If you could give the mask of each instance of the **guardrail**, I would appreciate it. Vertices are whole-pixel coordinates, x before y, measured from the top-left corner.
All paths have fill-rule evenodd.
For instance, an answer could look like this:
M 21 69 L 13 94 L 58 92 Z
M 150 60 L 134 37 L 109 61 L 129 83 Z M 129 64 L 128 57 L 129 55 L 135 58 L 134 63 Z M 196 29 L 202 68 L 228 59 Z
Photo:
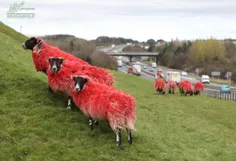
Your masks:
M 141 69 L 142 72 L 150 75 L 150 76 L 154 76 L 155 78 L 155 74 L 151 73 L 152 72 L 148 72 L 146 71 Z
M 205 89 L 203 93 L 209 97 L 223 100 L 228 101 L 232 101 L 236 102 L 236 92 L 227 93 L 223 93 L 219 91 L 206 90 Z

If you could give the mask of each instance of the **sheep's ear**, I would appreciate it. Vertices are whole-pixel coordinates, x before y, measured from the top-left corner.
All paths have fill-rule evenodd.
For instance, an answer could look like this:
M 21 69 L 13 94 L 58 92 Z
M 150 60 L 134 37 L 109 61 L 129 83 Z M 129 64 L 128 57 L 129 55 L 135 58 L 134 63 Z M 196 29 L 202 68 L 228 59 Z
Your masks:
M 59 58 L 59 61 L 61 65 L 64 61 L 64 59 L 63 58 Z
M 42 48 L 42 42 L 41 42 L 37 45 L 39 50 L 40 49 Z
M 51 61 L 51 58 L 47 58 L 46 61 L 49 62 Z
M 85 82 L 83 83 L 87 83 L 88 81 L 87 77 L 86 79 L 85 77 L 84 80 Z
M 76 76 L 71 75 L 71 79 L 74 81 L 76 81 Z

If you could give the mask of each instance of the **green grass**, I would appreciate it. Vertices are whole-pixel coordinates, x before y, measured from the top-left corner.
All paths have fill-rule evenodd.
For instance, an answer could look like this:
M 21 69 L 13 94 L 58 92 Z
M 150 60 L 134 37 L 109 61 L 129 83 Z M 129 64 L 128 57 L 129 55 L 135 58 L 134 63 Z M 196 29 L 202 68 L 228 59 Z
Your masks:
M 18 32 L 4 24 L 0 21 L 0 31 L 5 34 L 11 37 L 17 41 L 20 41 L 18 42 L 22 43 L 26 40 L 26 36 Z
M 229 81 L 228 80 L 218 79 L 214 78 L 210 78 L 210 82 L 215 83 L 226 85 L 229 85 Z M 236 85 L 232 80 L 231 82 L 231 86 L 235 86 Z
M 112 130 L 108 127 L 106 122 L 103 122 L 91 132 L 88 127 L 88 120 L 80 111 L 73 107 L 72 111 L 66 110 L 66 98 L 53 94 L 47 92 L 47 79 L 44 74 L 35 72 L 30 51 L 24 51 L 21 47 L 21 42 L 4 34 L 0 33 L 0 47 L 1 51 L 0 60 L 0 149 L 0 161 L 20 160 L 33 161 L 64 161 L 83 160 L 96 161 L 100 160 L 104 161 L 109 160 L 129 161 L 141 160 L 145 161 L 150 160 L 156 161 L 160 160 L 167 161 L 236 161 L 236 104 L 232 102 L 227 102 L 213 99 L 203 96 L 181 97 L 178 93 L 173 95 L 157 95 L 153 89 L 153 82 L 135 76 L 114 72 L 117 82 L 116 87 L 132 94 L 137 99 L 137 116 L 136 127 L 137 131 L 133 133 L 133 143 L 130 147 L 127 143 L 127 136 L 125 132 L 122 132 L 122 142 L 121 147 L 115 147 L 115 136 Z

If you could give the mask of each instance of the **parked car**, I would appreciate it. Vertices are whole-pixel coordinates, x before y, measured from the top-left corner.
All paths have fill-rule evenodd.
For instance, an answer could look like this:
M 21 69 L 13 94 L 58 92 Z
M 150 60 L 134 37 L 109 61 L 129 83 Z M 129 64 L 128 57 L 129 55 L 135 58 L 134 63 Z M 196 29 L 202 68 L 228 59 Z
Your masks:
M 222 86 L 221 86 L 219 90 L 220 90 L 221 93 L 231 93 L 230 88 L 230 86 L 226 85 Z

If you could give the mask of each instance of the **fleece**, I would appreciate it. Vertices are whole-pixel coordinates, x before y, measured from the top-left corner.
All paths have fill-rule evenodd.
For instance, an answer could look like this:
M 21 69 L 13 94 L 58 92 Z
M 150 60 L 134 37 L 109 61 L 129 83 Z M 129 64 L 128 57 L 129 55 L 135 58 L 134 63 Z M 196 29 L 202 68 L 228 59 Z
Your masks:
M 193 93 L 193 90 L 191 82 L 190 82 L 186 80 L 185 80 L 181 82 L 180 81 L 179 87 L 180 91 L 183 91 L 185 93 Z
M 204 89 L 204 85 L 200 82 L 196 82 L 194 85 L 194 92 L 197 92 L 202 93 Z
M 40 43 L 36 45 L 33 49 L 32 54 L 32 56 L 36 71 L 39 72 L 43 72 L 46 74 L 48 73 L 46 73 L 48 66 L 47 59 L 50 57 L 55 57 L 55 56 L 59 57 L 63 57 L 68 60 L 72 60 L 76 61 L 80 64 L 82 65 L 86 65 L 90 66 L 90 64 L 68 53 L 63 51 L 58 48 L 48 44 L 42 40 L 43 39 L 38 38 Z
M 160 89 L 163 91 L 165 91 L 165 83 L 163 79 L 157 79 L 154 84 L 154 88 L 155 90 Z
M 177 86 L 175 82 L 171 80 L 168 81 L 168 87 L 170 91 L 172 89 L 175 90 Z
M 64 93 L 68 95 L 68 96 L 72 96 L 72 92 L 71 85 L 72 81 L 71 76 L 76 75 L 84 75 L 89 77 L 94 81 L 100 83 L 105 84 L 109 86 L 113 86 L 114 84 L 114 78 L 112 74 L 108 71 L 102 68 L 97 67 L 93 66 L 83 65 L 79 64 L 77 61 L 69 60 L 64 59 L 64 61 L 59 71 L 55 73 L 50 69 L 50 66 L 47 71 L 48 75 L 48 83 L 52 90 L 57 93 Z M 49 62 L 48 65 L 49 67 Z
M 108 86 L 104 84 L 100 84 L 91 80 L 87 80 L 89 81 L 85 84 L 83 89 L 79 92 L 77 92 L 73 90 L 73 99 L 76 106 L 80 108 L 86 116 L 90 117 L 96 120 L 108 120 L 111 128 L 114 130 L 119 129 L 124 129 L 135 130 L 134 125 L 136 117 L 135 109 L 136 103 L 135 99 L 130 95 L 125 93 L 122 91 Z

